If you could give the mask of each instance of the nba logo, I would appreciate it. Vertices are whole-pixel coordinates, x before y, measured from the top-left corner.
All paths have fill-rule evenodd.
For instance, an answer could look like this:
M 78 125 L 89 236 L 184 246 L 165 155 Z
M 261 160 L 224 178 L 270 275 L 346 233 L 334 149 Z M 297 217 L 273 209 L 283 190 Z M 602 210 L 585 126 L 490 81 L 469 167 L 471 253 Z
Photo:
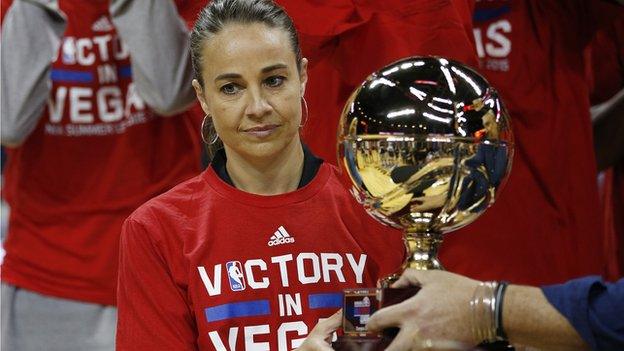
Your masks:
M 231 261 L 226 263 L 226 267 L 230 285 L 232 291 L 241 291 L 245 289 L 245 285 L 244 278 L 242 271 L 242 265 L 237 261 Z
M 371 313 L 371 306 L 370 299 L 366 296 L 365 296 L 362 301 L 355 301 L 354 304 L 354 316 L 356 317 L 369 316 Z
M 62 64 L 76 64 L 76 54 L 75 37 L 65 37 L 61 49 L 62 56 L 61 54 Z

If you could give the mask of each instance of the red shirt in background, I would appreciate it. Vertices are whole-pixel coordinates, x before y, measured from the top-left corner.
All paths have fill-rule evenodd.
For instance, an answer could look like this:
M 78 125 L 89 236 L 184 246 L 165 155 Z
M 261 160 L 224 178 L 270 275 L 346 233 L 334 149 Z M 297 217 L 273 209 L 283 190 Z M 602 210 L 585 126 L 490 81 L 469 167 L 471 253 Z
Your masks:
M 603 243 L 602 226 L 596 183 L 596 168 L 593 150 L 589 95 L 584 70 L 583 50 L 601 24 L 609 23 L 610 18 L 621 12 L 620 8 L 603 1 L 566 1 L 528 0 L 519 1 L 483 0 L 477 2 L 474 16 L 475 40 L 481 71 L 500 93 L 511 115 L 516 144 L 511 177 L 493 207 L 474 223 L 446 237 L 442 250 L 442 261 L 448 269 L 480 279 L 502 279 L 533 285 L 555 283 L 590 274 L 602 274 L 606 266 Z
M 278 0 L 292 18 L 299 33 L 303 55 L 309 59 L 308 74 L 309 78 L 305 96 L 310 111 L 302 134 L 306 143 L 316 155 L 331 163 L 336 164 L 336 137 L 338 121 L 346 100 L 351 93 L 371 73 L 401 58 L 417 55 L 439 55 L 476 66 L 476 57 L 462 18 L 451 0 L 385 1 L 363 0 L 326 0 L 322 6 L 297 0 Z
M 620 18 L 611 25 L 597 32 L 590 45 L 586 50 L 587 66 L 587 77 L 590 85 L 592 105 L 597 105 L 608 100 L 624 88 L 624 18 Z M 624 272 L 624 159 L 618 164 L 605 170 L 599 180 L 600 199 L 602 204 L 603 212 L 605 243 L 605 255 L 608 259 L 608 264 L 606 276 L 613 281 L 622 276 Z
M 4 244 L 6 254 L 2 268 L 2 281 L 46 295 L 110 305 L 115 304 L 119 236 L 123 220 L 142 203 L 199 172 L 199 137 L 197 124 L 187 112 L 171 117 L 156 116 L 137 94 L 132 81 L 132 73 L 128 52 L 118 38 L 108 13 L 108 1 L 65 0 L 60 2 L 61 9 L 66 13 L 68 22 L 57 59 L 52 65 L 50 98 L 37 127 L 20 147 L 9 150 L 5 174 L 4 193 L 11 208 L 8 236 Z

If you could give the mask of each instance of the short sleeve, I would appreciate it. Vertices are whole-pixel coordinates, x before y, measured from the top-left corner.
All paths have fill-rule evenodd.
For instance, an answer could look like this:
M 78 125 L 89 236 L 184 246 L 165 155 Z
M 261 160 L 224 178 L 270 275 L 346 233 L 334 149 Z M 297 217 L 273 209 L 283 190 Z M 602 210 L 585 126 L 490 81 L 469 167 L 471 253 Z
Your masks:
M 594 350 L 624 350 L 624 299 L 624 278 L 615 283 L 605 283 L 598 277 L 592 276 L 572 280 L 562 284 L 542 287 L 543 292 L 547 299 L 570 323 L 583 339 Z
M 118 317 L 116 345 L 118 351 L 197 350 L 197 330 L 185 291 L 176 285 L 161 251 L 144 225 L 130 218 L 123 224 L 120 246 L 120 259 L 117 297 L 118 301 Z

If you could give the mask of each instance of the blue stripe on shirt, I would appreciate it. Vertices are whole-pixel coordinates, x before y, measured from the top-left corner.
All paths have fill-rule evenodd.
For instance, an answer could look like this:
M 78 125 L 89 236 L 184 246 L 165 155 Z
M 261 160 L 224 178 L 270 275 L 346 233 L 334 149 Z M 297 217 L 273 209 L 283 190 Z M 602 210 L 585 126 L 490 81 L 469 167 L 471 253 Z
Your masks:
M 92 72 L 78 71 L 58 69 L 53 69 L 51 72 L 51 77 L 52 81 L 72 82 L 77 83 L 90 83 L 94 81 L 94 77 Z
M 212 307 L 205 308 L 205 315 L 208 322 L 213 322 L 231 318 L 257 316 L 270 315 L 270 306 L 268 300 L 255 300 L 253 301 L 239 302 L 224 304 Z
M 343 293 L 323 293 L 321 294 L 309 294 L 308 299 L 309 305 L 311 309 L 330 308 L 338 308 L 342 307 L 343 303 Z
M 486 9 L 479 9 L 475 10 L 473 17 L 473 22 L 479 22 L 488 21 L 494 19 L 503 15 L 504 14 L 508 13 L 511 9 L 509 5 L 505 5 L 498 8 Z
M 118 70 L 120 78 L 131 78 L 132 76 L 132 69 L 131 65 L 125 65 L 127 66 L 123 66 L 119 67 L 119 70 Z

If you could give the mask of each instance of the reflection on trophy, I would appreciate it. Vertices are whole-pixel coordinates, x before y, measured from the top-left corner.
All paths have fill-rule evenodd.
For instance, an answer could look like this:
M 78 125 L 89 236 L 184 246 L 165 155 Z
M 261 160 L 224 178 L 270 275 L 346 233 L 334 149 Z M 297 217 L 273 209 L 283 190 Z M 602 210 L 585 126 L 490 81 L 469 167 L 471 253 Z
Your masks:
M 396 274 L 381 280 L 382 287 L 387 287 L 407 268 L 424 269 L 444 269 L 436 256 L 444 234 L 473 222 L 494 202 L 510 170 L 513 153 L 513 140 L 509 117 L 497 93 L 483 77 L 463 64 L 436 57 L 410 57 L 394 63 L 374 73 L 351 95 L 344 108 L 340 122 L 338 140 L 340 165 L 352 184 L 352 193 L 371 215 L 383 223 L 403 230 L 408 253 L 406 261 Z M 352 346 L 345 346 L 345 338 L 333 345 L 337 349 L 377 349 L 366 345 L 366 338 L 376 338 L 365 333 L 365 318 L 359 318 L 362 323 L 354 323 L 353 311 L 363 311 L 355 307 L 355 303 L 372 303 L 371 311 L 389 304 L 396 303 L 416 292 L 399 292 L 387 288 L 377 292 L 377 301 L 371 301 L 374 296 L 368 288 L 361 293 L 352 290 L 345 293 L 345 337 L 356 336 L 361 338 L 348 339 Z

